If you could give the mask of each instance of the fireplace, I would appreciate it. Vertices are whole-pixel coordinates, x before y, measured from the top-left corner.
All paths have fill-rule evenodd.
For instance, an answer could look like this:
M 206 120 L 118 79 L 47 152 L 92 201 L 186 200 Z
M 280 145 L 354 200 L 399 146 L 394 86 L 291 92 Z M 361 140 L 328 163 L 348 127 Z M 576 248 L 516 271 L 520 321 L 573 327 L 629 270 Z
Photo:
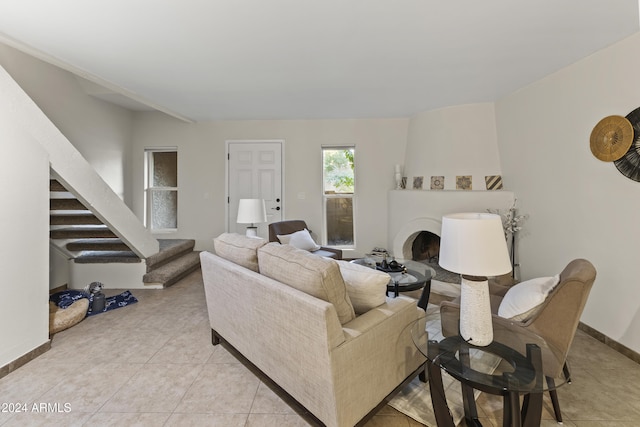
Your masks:
M 439 237 L 441 233 L 441 219 L 443 215 L 454 213 L 471 212 L 487 212 L 487 210 L 507 210 L 513 205 L 514 197 L 512 192 L 503 190 L 493 191 L 435 190 L 393 190 L 389 192 L 388 233 L 388 246 L 392 255 L 401 260 L 414 260 L 414 249 L 420 249 L 423 245 L 422 239 L 427 235 L 430 249 L 424 249 L 422 256 L 427 252 L 430 257 L 435 256 L 436 240 L 439 246 Z M 414 246 L 416 238 L 420 239 Z
M 429 263 L 437 262 L 439 257 L 440 243 L 440 236 L 429 231 L 420 231 L 414 238 L 412 242 L 412 260 L 417 261 L 426 261 Z

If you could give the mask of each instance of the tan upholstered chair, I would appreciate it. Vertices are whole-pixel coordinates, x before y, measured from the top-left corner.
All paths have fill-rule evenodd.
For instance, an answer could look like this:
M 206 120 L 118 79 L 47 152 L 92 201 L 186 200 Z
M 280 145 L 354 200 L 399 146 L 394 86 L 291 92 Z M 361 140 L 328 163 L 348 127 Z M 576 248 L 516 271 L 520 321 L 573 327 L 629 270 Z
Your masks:
M 569 372 L 566 365 L 566 358 L 577 330 L 578 324 L 589 294 L 596 277 L 596 270 L 590 262 L 584 259 L 575 259 L 568 264 L 560 274 L 560 280 L 541 305 L 527 318 L 521 321 L 498 317 L 497 312 L 504 295 L 491 294 L 491 305 L 493 316 L 493 322 L 516 328 L 525 328 L 544 338 L 548 343 L 562 352 L 564 365 L 557 366 L 557 377 L 564 369 L 564 374 L 569 380 Z M 459 314 L 459 300 L 441 302 L 442 331 L 445 336 L 458 334 Z M 561 414 L 556 391 L 552 390 L 550 394 L 557 421 L 562 422 Z
M 277 235 L 286 235 L 305 229 L 309 230 L 304 220 L 286 220 L 269 224 L 269 242 L 279 242 Z M 318 250 L 312 252 L 313 254 L 341 260 L 342 258 L 342 250 L 338 249 L 321 246 Z

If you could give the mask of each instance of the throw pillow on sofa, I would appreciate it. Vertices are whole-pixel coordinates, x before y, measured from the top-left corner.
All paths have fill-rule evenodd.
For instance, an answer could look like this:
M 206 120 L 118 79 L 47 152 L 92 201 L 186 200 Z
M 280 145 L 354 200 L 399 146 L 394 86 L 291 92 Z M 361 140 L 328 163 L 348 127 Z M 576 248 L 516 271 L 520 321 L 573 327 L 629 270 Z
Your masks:
M 366 312 L 385 303 L 387 294 L 387 286 L 391 279 L 389 274 L 384 272 L 350 262 L 339 260 L 337 262 L 339 266 L 341 274 L 345 283 L 348 294 L 356 314 L 361 314 Z
M 517 284 L 509 288 L 502 300 L 498 309 L 499 316 L 519 321 L 525 321 L 542 305 L 548 296 L 559 282 L 560 278 L 559 274 L 552 277 L 544 277 L 532 279 Z
M 250 237 L 235 233 L 224 233 L 214 239 L 214 248 L 217 255 L 227 260 L 259 273 L 257 251 L 261 247 L 267 243 L 263 238 Z
M 265 245 L 258 249 L 258 260 L 260 273 L 266 276 L 320 299 L 332 303 L 337 312 L 340 323 L 344 324 L 355 318 L 355 313 L 338 266 L 336 261 L 328 258 L 316 256 L 307 251 L 296 248 L 290 245 L 284 245 L 274 242 Z
M 288 244 L 302 250 L 311 251 L 315 251 L 321 248 L 319 244 L 318 246 L 311 236 L 309 231 L 306 229 L 305 229 L 286 235 L 276 235 L 281 244 Z

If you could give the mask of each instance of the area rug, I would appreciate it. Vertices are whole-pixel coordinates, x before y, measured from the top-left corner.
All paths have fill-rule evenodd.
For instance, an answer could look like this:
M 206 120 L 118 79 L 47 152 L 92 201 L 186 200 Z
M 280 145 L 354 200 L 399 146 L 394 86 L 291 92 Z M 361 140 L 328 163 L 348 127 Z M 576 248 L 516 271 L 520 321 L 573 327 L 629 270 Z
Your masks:
M 413 419 L 427 426 L 433 427 L 437 426 L 433 409 L 429 387 L 429 383 L 423 383 L 416 377 L 387 404 Z M 456 425 L 464 418 L 464 413 L 461 388 L 460 382 L 443 371 L 442 378 L 446 396 L 451 415 Z M 426 329 L 434 339 L 439 340 L 443 338 L 440 325 L 439 307 L 430 303 L 427 308 L 427 315 L 434 320 L 427 322 Z M 498 357 L 472 349 L 470 352 L 471 362 L 476 368 L 480 364 L 485 364 L 490 373 L 497 368 L 500 360 Z M 481 392 L 475 389 L 474 394 L 476 401 Z
M 443 282 L 460 284 L 461 281 L 460 274 L 456 273 L 446 270 L 439 265 L 437 261 L 432 262 L 426 261 L 428 260 L 418 261 L 423 263 L 435 270 L 436 276 L 431 278 Z

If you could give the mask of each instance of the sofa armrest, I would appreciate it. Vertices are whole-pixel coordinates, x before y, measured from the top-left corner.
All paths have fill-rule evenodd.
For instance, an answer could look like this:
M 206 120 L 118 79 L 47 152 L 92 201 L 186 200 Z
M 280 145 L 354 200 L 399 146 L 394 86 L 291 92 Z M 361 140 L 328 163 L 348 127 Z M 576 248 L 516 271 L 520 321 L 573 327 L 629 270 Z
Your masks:
M 400 323 L 408 324 L 420 318 L 425 316 L 425 312 L 417 307 L 415 299 L 403 296 L 395 298 L 388 297 L 385 303 L 364 313 L 347 323 L 343 325 L 343 330 L 347 340 L 355 338 L 377 327 L 383 322 L 387 321 L 390 317 L 399 316 L 403 318 Z
M 338 416 L 341 421 L 340 425 L 352 425 L 377 405 L 400 384 L 420 367 L 426 360 L 413 343 L 411 335 L 411 328 L 418 319 L 425 316 L 425 312 L 416 306 L 416 300 L 405 296 L 394 298 L 388 298 L 386 303 L 363 314 L 342 326 L 347 340 L 332 350 L 332 372 L 336 386 L 336 401 L 350 403 L 340 407 Z

